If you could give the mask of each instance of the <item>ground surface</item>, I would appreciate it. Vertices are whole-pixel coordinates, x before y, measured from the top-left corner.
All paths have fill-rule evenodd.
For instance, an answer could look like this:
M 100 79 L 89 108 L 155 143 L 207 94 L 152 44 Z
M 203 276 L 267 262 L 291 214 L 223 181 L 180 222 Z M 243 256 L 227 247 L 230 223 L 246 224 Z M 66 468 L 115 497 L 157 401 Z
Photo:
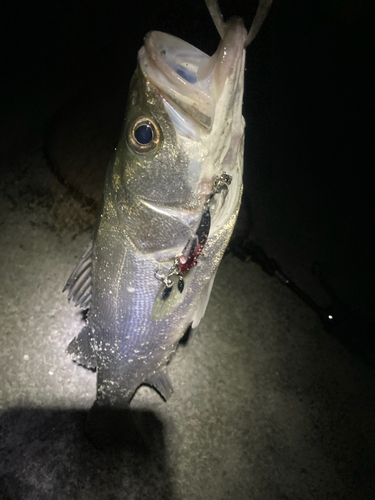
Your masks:
M 47 188 L 53 179 L 39 150 L 35 150 L 5 177 L 7 195 L 1 198 L 1 308 L 0 361 L 1 391 L 0 492 L 3 500 L 55 498 L 116 499 L 141 498 L 180 499 L 374 499 L 375 407 L 375 375 L 373 369 L 351 355 L 323 330 L 318 317 L 278 282 L 265 274 L 254 263 L 245 263 L 230 255 L 225 257 L 218 273 L 207 313 L 198 330 L 179 351 L 169 367 L 175 393 L 166 405 L 152 389 L 142 387 L 132 402 L 136 422 L 146 438 L 147 446 L 126 441 L 115 447 L 97 450 L 84 435 L 86 414 L 95 399 L 95 374 L 74 364 L 65 353 L 66 346 L 80 328 L 83 320 L 80 312 L 68 303 L 60 291 L 74 264 L 90 238 L 90 231 L 58 228 L 50 213 L 51 202 Z M 119 415 L 119 434 L 126 434 L 126 416 Z

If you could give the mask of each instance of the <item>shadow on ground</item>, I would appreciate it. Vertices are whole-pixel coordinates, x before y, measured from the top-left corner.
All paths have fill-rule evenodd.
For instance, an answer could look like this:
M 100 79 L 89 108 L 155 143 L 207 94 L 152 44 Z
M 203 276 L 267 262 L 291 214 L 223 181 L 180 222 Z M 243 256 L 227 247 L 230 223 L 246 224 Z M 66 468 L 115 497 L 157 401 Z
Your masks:
M 86 431 L 87 411 L 50 410 L 19 408 L 4 412 L 0 418 L 1 443 L 0 448 L 0 499 L 5 500 L 74 499 L 78 498 L 115 500 L 136 498 L 149 499 L 171 499 L 170 483 L 165 463 L 163 428 L 161 423 L 152 412 L 128 411 L 106 412 L 98 417 L 105 417 L 109 433 L 114 439 L 103 440 L 101 435 L 97 440 L 94 432 L 89 439 Z

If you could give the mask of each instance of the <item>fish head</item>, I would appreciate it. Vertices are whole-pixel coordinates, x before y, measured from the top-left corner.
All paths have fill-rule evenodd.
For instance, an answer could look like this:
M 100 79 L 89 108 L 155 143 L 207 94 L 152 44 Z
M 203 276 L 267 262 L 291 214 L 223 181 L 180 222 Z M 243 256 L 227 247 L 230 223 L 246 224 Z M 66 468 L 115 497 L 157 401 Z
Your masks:
M 144 45 L 139 52 L 139 65 L 143 72 L 158 90 L 174 127 L 179 148 L 184 152 L 188 160 L 189 178 L 192 184 L 193 198 L 195 204 L 200 207 L 212 190 L 213 179 L 224 171 L 232 176 L 241 163 L 240 174 L 236 177 L 242 178 L 242 156 L 244 121 L 242 117 L 242 104 L 244 80 L 245 48 L 244 48 L 247 32 L 241 19 L 235 16 L 226 23 L 224 34 L 214 55 L 210 57 L 206 54 L 188 43 L 171 35 L 155 31 L 146 35 Z M 240 147 L 241 154 L 237 162 L 236 153 Z
M 141 203 L 149 207 L 173 212 L 173 216 L 184 228 L 171 227 L 172 232 L 181 234 L 179 245 L 186 241 L 199 220 L 199 214 L 213 189 L 215 178 L 225 172 L 233 178 L 229 193 L 225 200 L 225 210 L 215 210 L 212 229 L 220 228 L 238 208 L 242 186 L 243 142 L 244 122 L 242 115 L 242 101 L 244 81 L 245 43 L 247 33 L 241 18 L 232 18 L 226 24 L 225 32 L 214 55 L 210 56 L 175 36 L 156 31 L 147 34 L 138 55 L 138 66 L 131 83 L 124 129 L 118 146 L 111 171 L 113 187 L 120 193 L 116 202 L 127 216 L 126 226 L 132 225 L 128 215 L 137 211 L 133 208 Z

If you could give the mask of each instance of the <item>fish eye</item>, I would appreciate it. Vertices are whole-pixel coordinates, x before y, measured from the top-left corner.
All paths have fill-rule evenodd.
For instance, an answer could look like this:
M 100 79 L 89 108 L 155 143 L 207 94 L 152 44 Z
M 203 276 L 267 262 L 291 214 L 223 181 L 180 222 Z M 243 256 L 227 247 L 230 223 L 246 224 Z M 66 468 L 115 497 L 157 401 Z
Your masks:
M 146 117 L 142 116 L 136 119 L 129 128 L 128 135 L 128 144 L 136 153 L 143 154 L 153 152 L 160 145 L 160 136 L 161 136 L 159 128 L 154 121 Z

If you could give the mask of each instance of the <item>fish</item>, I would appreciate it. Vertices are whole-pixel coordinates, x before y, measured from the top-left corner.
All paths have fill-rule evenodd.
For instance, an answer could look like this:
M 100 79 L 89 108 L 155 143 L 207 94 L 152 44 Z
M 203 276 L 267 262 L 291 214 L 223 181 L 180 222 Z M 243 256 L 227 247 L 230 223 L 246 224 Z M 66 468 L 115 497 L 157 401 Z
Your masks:
M 216 52 L 210 56 L 175 36 L 157 31 L 148 32 L 138 55 L 138 63 L 130 85 L 124 124 L 116 150 L 106 172 L 103 207 L 93 238 L 68 280 L 63 291 L 68 291 L 68 300 L 88 311 L 85 325 L 66 350 L 75 362 L 97 372 L 96 406 L 127 409 L 138 388 L 145 384 L 151 386 L 167 401 L 174 391 L 168 372 L 168 365 L 181 339 L 189 328 L 196 329 L 205 313 L 217 270 L 233 230 L 241 203 L 245 122 L 242 113 L 246 46 L 251 42 L 259 30 L 271 5 L 271 0 L 261 0 L 251 28 L 248 33 L 241 18 L 233 17 L 224 23 L 217 1 L 205 0 L 221 38 Z

